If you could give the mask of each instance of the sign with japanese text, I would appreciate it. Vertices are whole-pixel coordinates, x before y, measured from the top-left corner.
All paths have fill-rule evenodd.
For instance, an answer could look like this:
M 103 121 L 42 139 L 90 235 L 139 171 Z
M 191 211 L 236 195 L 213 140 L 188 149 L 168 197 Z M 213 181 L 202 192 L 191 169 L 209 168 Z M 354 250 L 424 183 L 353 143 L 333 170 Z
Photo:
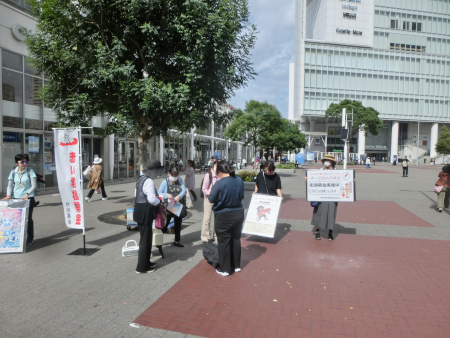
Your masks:
M 307 179 L 306 183 L 307 195 L 307 201 L 312 202 L 323 202 L 327 201 L 342 202 L 352 202 L 356 201 L 355 180 L 354 182 L 355 174 L 355 170 L 306 170 Z
M 279 212 L 281 205 L 282 198 L 278 196 L 274 196 L 263 194 L 257 194 L 252 195 L 252 196 L 243 228 L 242 233 L 265 237 L 274 238 Z
M 67 227 L 77 229 L 84 229 L 83 196 L 80 163 L 80 137 L 81 135 L 79 127 L 74 129 L 58 129 L 54 130 L 55 149 L 55 159 L 58 183 L 59 191 L 63 205 L 66 225 Z

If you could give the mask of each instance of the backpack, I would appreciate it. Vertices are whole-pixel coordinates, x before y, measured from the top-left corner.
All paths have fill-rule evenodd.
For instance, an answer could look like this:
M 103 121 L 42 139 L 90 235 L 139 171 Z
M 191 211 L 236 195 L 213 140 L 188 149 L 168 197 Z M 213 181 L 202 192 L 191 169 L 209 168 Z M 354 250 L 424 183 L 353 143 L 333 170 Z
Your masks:
M 216 269 L 220 268 L 219 267 L 219 262 L 218 245 L 215 243 L 206 243 L 203 248 L 203 256 L 208 263 Z
M 402 163 L 402 167 L 405 167 L 403 168 L 408 167 L 408 160 L 403 160 Z
M 201 182 L 200 197 L 203 198 L 204 198 L 203 187 L 204 177 Z M 210 184 L 209 186 L 211 186 L 212 182 L 212 174 L 211 169 L 208 174 L 209 174 L 209 178 Z

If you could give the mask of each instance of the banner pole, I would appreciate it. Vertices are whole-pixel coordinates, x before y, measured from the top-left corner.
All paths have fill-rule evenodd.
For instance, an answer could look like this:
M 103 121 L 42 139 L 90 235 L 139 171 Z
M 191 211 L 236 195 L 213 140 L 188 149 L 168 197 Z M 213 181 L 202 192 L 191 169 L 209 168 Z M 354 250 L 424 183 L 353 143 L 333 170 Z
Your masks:
M 83 191 L 83 172 L 82 167 L 83 169 L 82 162 L 82 146 L 81 131 L 81 127 L 79 126 L 77 127 L 78 131 L 78 136 L 80 141 L 79 144 L 79 157 L 80 177 L 80 189 L 82 193 Z M 83 254 L 86 255 L 85 233 L 84 214 L 84 195 L 82 195 L 80 202 L 83 205 L 82 209 L 83 229 Z

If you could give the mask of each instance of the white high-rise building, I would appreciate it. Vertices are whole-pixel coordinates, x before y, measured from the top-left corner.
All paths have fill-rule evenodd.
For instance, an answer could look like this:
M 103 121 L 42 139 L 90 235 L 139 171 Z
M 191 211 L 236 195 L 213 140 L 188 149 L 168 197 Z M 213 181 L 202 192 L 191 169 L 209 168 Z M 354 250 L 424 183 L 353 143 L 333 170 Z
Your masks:
M 340 128 L 333 120 L 325 118 L 325 112 L 331 103 L 338 103 L 345 99 L 361 101 L 364 106 L 372 107 L 380 113 L 379 117 L 384 121 L 384 126 L 377 136 L 360 132 L 350 142 L 350 152 L 363 154 L 380 159 L 384 157 L 393 160 L 394 156 L 407 156 L 412 161 L 433 158 L 437 158 L 437 163 L 444 160 L 434 151 L 440 127 L 449 123 L 450 79 L 450 0 L 415 0 L 403 1 L 381 0 L 296 0 L 296 21 L 295 62 L 290 65 L 290 86 L 289 119 L 298 123 L 303 132 L 321 132 L 327 136 L 327 144 L 319 140 L 311 143 L 310 149 L 322 152 L 343 151 L 343 142 L 339 140 Z

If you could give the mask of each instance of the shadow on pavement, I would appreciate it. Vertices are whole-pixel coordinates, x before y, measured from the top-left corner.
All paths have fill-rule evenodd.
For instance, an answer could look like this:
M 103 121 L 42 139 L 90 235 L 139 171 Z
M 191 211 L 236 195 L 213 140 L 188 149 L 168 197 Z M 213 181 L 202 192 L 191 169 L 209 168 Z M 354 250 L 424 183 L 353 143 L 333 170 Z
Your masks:
M 287 223 L 278 223 L 275 232 L 275 234 L 274 238 L 263 237 L 259 236 L 251 235 L 250 236 L 247 240 L 249 242 L 256 242 L 261 243 L 276 244 L 289 232 L 291 231 L 291 225 Z M 249 235 L 242 234 L 242 238 L 245 238 L 249 236 Z
M 125 231 L 109 236 L 96 240 L 87 242 L 87 244 L 95 245 L 100 247 L 123 239 L 136 234 L 136 232 L 135 231 L 131 231 L 125 230 Z M 126 243 L 124 243 L 119 247 L 121 247 Z
M 245 247 L 242 247 L 241 252 L 241 269 L 245 268 L 250 262 L 257 259 L 267 252 L 267 248 L 262 246 L 258 244 L 251 244 Z
M 356 228 L 345 227 L 339 224 L 340 223 L 335 223 L 335 227 L 333 231 L 333 236 L 335 240 L 341 233 L 344 234 L 352 234 L 356 235 Z M 328 237 L 328 229 L 320 229 L 320 231 L 322 238 L 327 239 Z M 315 228 L 312 224 L 311 227 L 311 233 L 315 233 Z
M 33 244 L 29 246 L 27 246 L 27 252 L 31 252 L 51 245 L 56 244 L 69 239 L 69 238 L 73 236 L 82 234 L 82 231 L 77 229 L 69 229 L 47 237 L 42 238 L 38 238 L 34 240 Z M 94 229 L 96 228 L 86 228 L 85 230 L 86 232 Z
M 55 206 L 61 206 L 62 204 L 62 202 L 58 202 L 56 203 L 44 203 L 39 205 L 38 207 L 43 206 L 50 206 L 48 207 Z

